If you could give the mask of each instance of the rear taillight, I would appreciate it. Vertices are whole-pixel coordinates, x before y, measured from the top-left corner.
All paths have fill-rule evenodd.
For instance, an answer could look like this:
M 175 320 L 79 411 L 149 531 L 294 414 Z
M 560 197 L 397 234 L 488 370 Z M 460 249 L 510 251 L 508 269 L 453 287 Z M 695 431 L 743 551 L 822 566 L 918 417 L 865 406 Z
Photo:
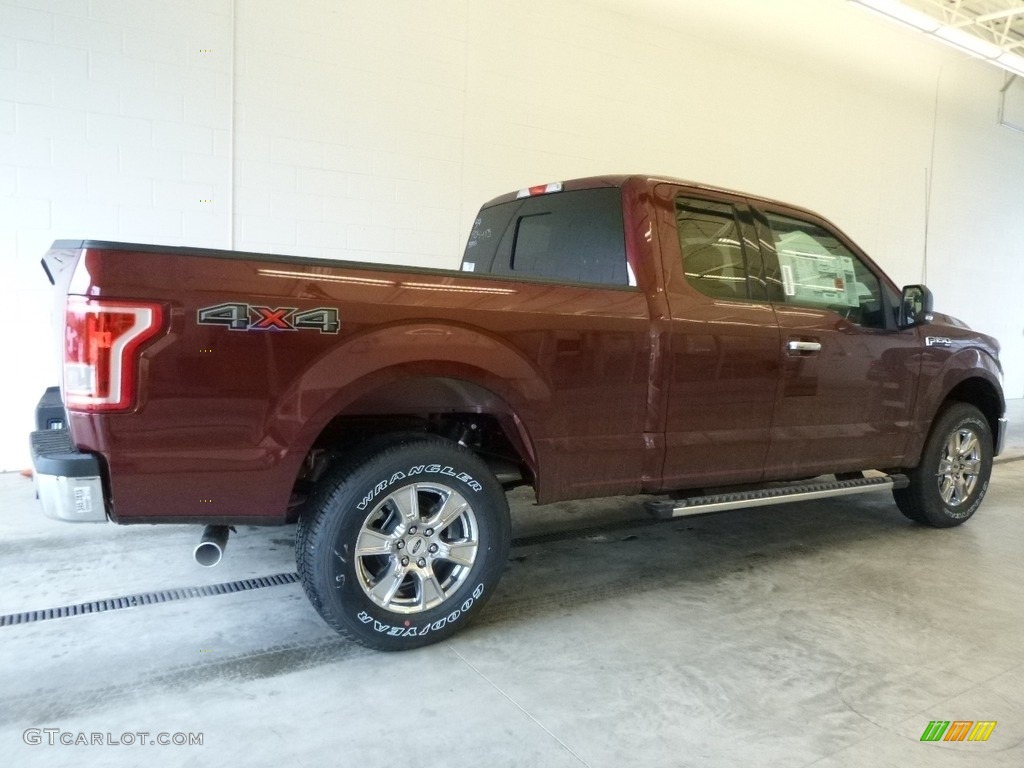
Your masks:
M 146 302 L 100 300 L 68 295 L 66 307 L 63 364 L 65 405 L 71 410 L 100 411 L 122 410 L 131 407 L 137 388 L 138 368 L 137 349 L 161 330 L 164 321 L 161 305 Z

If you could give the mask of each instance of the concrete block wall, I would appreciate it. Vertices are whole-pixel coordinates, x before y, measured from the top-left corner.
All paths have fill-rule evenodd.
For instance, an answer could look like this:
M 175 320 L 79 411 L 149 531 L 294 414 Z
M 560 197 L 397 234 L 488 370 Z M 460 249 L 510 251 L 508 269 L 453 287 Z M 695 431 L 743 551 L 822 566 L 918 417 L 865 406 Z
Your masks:
M 454 267 L 480 202 L 513 188 L 575 176 L 630 171 L 670 174 L 782 198 L 822 211 L 862 244 L 900 282 L 918 282 L 925 274 L 941 308 L 1002 339 L 1009 396 L 1024 396 L 1024 314 L 1015 309 L 1024 260 L 1024 135 L 996 124 L 1001 72 L 835 0 L 716 1 L 626 0 L 438 0 L 429 4 L 408 0 L 308 0 L 292 5 L 269 0 L 0 0 L 0 263 L 13 296 L 20 330 L 7 334 L 8 353 L 18 362 L 19 377 L 0 377 L 0 469 L 26 464 L 24 440 L 38 393 L 58 376 L 49 328 L 49 293 L 37 260 L 56 238 L 111 239 Z
M 88 238 L 225 247 L 230 229 L 229 170 L 232 17 L 230 0 L 146 2 L 111 0 L 0 1 L 0 261 L 19 323 L 5 334 L 6 375 L 0 383 L 0 469 L 15 469 L 27 465 L 26 433 L 31 428 L 34 404 L 45 385 L 57 382 L 58 370 L 50 322 L 51 295 L 38 261 L 54 238 Z

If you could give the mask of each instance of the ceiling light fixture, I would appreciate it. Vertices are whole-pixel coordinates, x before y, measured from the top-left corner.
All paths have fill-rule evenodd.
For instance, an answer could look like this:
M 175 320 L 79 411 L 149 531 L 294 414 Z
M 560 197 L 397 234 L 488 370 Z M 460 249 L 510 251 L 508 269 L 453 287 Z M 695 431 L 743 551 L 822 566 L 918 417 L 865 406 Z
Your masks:
M 1000 47 L 983 39 L 957 28 L 941 26 L 934 32 L 935 36 L 952 45 L 968 53 L 987 59 L 994 59 L 1000 56 L 1003 52 Z
M 922 31 L 929 33 L 935 32 L 941 25 L 936 19 L 922 12 L 904 5 L 896 0 L 852 0 L 860 5 L 883 15 L 890 19 L 896 20 Z
M 1017 75 L 1024 77 L 1024 56 L 1008 52 L 1001 55 L 995 62 L 1010 72 Z
M 961 51 L 990 62 L 1016 75 L 1024 76 L 1024 56 L 1007 51 L 999 46 L 956 27 L 944 25 L 940 21 L 897 0 L 849 0 L 859 6 L 926 33 Z M 1015 11 L 1004 15 L 1015 15 L 1020 11 Z

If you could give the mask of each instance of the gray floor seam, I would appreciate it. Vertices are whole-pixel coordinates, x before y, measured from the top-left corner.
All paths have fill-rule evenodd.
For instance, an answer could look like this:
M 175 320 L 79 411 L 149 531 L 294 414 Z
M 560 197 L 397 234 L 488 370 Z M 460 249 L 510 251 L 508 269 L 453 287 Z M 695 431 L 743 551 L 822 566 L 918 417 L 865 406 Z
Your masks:
M 877 737 L 877 734 L 873 734 L 844 746 L 837 750 L 826 755 L 816 758 L 812 762 L 804 764 L 801 768 L 813 768 L 813 766 L 818 765 L 824 761 L 834 758 L 843 753 Z M 879 730 L 884 732 L 884 729 L 876 724 L 872 723 Z M 870 721 L 865 719 L 865 722 L 872 722 Z
M 553 739 L 558 744 L 586 768 L 593 768 L 584 759 L 507 693 L 466 659 L 451 643 L 447 643 L 448 647 L 460 660 L 511 704 L 515 707 Z

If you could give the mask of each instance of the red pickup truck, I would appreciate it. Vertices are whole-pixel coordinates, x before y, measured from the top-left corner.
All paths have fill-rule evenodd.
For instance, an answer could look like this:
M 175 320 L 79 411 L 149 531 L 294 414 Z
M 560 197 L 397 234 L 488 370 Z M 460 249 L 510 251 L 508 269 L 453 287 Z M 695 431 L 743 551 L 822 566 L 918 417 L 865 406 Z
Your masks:
M 376 649 L 406 649 L 439 640 L 459 629 L 493 592 L 505 565 L 511 533 L 505 490 L 528 483 L 539 503 L 620 494 L 652 494 L 651 512 L 666 517 L 842 494 L 891 491 L 904 515 L 937 528 L 961 524 L 979 508 L 1006 428 L 997 341 L 935 312 L 925 286 L 898 287 L 836 226 L 806 209 L 673 179 L 628 176 L 591 178 L 527 189 L 486 203 L 474 224 L 459 272 L 244 253 L 86 241 L 57 241 L 42 262 L 55 288 L 63 354 L 63 383 L 43 396 L 31 442 L 39 494 L 46 514 L 65 520 L 207 524 L 196 559 L 217 562 L 231 524 L 297 524 L 297 572 L 316 610 L 338 632 Z

